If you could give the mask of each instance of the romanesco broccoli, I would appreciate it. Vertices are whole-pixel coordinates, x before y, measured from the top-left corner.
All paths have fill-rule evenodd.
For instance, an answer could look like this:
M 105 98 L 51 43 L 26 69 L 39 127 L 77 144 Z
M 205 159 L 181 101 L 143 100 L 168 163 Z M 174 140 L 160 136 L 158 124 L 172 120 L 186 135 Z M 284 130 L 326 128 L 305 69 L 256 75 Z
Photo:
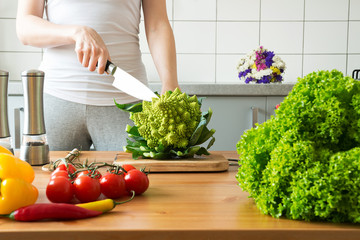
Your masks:
M 151 102 L 143 102 L 143 110 L 140 112 L 132 113 L 129 118 L 134 121 L 135 125 L 139 127 L 138 131 L 143 138 L 147 141 L 148 147 L 154 148 L 161 144 L 165 147 L 172 146 L 175 148 L 185 148 L 189 143 L 190 138 L 200 121 L 201 116 L 200 105 L 196 96 L 188 97 L 185 93 L 181 93 L 179 89 L 176 89 L 173 93 L 167 92 L 159 98 L 155 99 Z

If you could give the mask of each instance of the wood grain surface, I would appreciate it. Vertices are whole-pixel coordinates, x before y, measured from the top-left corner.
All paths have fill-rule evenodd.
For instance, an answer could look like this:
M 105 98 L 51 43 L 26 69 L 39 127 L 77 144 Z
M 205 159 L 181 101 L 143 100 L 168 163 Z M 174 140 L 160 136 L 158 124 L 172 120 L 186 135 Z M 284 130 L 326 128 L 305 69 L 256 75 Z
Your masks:
M 257 239 L 265 240 L 274 239 L 304 239 L 309 240 L 360 239 L 360 226 L 349 224 L 337 224 L 321 222 L 309 222 L 284 219 L 277 219 L 261 214 L 248 194 L 239 187 L 235 178 L 238 168 L 237 166 L 230 166 L 228 171 L 218 172 L 188 173 L 153 173 L 149 174 L 150 186 L 144 195 L 135 197 L 131 202 L 118 206 L 110 212 L 95 218 L 74 221 L 34 222 L 15 222 L 6 218 L 0 218 L 0 240 L 36 239 L 40 240 L 45 239 L 55 240 L 66 239 L 157 239 Z M 36 174 L 34 184 L 39 190 L 39 198 L 37 202 L 48 202 L 44 192 L 51 173 L 42 171 L 40 167 L 34 167 Z M 81 160 L 113 161 L 117 152 L 82 152 Z M 227 158 L 238 158 L 237 154 L 233 152 L 215 152 L 223 155 Z M 65 156 L 66 152 L 51 152 L 52 158 Z
M 207 156 L 206 155 L 200 156 L 195 156 L 194 158 L 180 159 L 162 160 L 142 159 L 140 158 L 136 160 L 132 159 L 130 154 L 124 153 L 119 153 L 113 163 L 121 165 L 126 164 L 132 164 L 135 168 L 141 168 L 146 167 L 146 169 L 150 169 L 151 172 L 211 172 L 226 171 L 229 165 L 227 160 L 222 154 L 216 153 L 211 154 Z

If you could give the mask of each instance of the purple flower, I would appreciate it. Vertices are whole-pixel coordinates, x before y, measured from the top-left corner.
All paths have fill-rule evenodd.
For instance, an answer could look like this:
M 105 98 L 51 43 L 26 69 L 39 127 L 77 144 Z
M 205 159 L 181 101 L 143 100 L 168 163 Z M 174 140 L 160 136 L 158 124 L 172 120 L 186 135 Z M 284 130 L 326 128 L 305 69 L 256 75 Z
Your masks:
M 259 83 L 270 83 L 271 77 L 272 76 L 266 75 L 268 76 L 263 76 L 259 81 Z
M 245 83 L 248 83 L 254 80 L 254 78 L 250 77 L 249 77 L 245 79 Z
M 241 72 L 239 72 L 239 78 L 244 77 L 246 77 L 247 74 L 251 72 L 251 69 L 246 69 L 245 71 Z
M 277 82 L 281 82 L 282 80 L 283 79 L 281 75 L 276 75 L 275 77 Z
M 273 51 L 264 51 L 263 55 L 265 56 L 265 63 L 268 68 L 270 68 L 271 65 L 272 67 L 273 59 L 273 58 L 275 55 Z

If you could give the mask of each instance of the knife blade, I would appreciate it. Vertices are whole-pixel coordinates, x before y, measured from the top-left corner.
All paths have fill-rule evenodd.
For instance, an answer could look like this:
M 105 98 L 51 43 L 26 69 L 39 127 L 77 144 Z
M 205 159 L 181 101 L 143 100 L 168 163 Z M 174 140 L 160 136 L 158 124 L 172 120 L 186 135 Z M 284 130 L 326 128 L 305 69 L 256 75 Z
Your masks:
M 107 61 L 105 69 L 105 71 L 109 74 L 113 75 L 115 79 L 112 85 L 118 89 L 136 98 L 147 101 L 152 101 L 152 98 L 158 98 L 158 96 L 150 89 L 144 84 L 137 79 L 126 72 L 109 61 Z

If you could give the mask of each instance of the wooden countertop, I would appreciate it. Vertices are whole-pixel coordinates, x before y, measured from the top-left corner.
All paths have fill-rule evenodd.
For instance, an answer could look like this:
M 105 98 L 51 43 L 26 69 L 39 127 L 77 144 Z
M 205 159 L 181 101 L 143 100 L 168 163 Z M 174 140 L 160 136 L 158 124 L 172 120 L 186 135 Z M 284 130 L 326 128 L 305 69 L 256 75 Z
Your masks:
M 35 239 L 49 239 L 53 240 L 68 239 L 173 239 L 258 239 L 264 240 L 271 239 L 314 239 L 318 240 L 345 239 L 360 239 L 360 225 L 297 221 L 285 219 L 277 219 L 261 214 L 254 204 L 253 200 L 248 198 L 248 194 L 238 187 L 235 177 L 238 166 L 230 166 L 228 171 L 211 173 L 149 173 L 150 187 L 144 195 L 135 197 L 131 202 L 118 206 L 110 212 L 94 218 L 72 221 L 46 222 L 16 222 L 6 218 L 0 218 L 0 240 Z M 40 167 L 34 167 L 36 174 L 34 184 L 39 190 L 39 198 L 37 202 L 48 202 L 44 192 L 51 173 L 42 171 Z M 80 159 L 85 160 L 110 161 L 114 159 L 116 152 L 97 152 L 83 152 Z M 229 158 L 238 158 L 237 154 L 233 152 L 218 152 Z M 65 156 L 67 152 L 51 152 L 52 158 Z

